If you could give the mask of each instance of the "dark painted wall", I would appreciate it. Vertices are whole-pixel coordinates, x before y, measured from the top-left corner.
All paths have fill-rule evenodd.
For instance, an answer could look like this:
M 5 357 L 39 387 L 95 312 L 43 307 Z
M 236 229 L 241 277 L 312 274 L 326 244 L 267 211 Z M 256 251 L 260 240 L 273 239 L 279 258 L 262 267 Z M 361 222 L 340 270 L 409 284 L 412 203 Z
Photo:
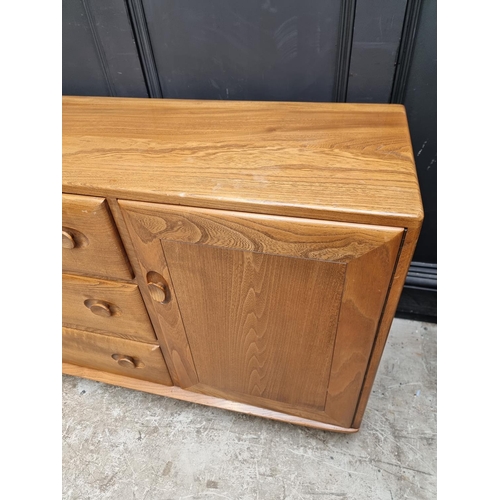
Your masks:
M 138 54 L 128 14 L 128 10 L 124 0 L 62 0 L 62 94 L 68 95 L 126 96 L 135 97 L 148 97 L 141 64 Z
M 291 2 L 287 0 L 257 1 L 239 0 L 172 0 L 165 2 L 155 0 L 144 0 L 143 4 L 163 97 L 180 98 L 255 100 L 330 101 L 335 94 L 341 0 L 309 0 L 305 2 Z
M 383 103 L 390 102 L 394 75 L 399 49 L 403 23 L 407 4 L 405 0 L 357 0 L 352 46 L 347 97 L 347 102 L 360 102 Z
M 436 0 L 427 0 L 422 2 L 407 81 L 402 101 L 407 111 L 414 152 L 425 211 L 425 219 L 418 245 L 414 257 L 415 261 L 437 263 L 437 114 L 437 99 L 436 95 L 437 73 Z

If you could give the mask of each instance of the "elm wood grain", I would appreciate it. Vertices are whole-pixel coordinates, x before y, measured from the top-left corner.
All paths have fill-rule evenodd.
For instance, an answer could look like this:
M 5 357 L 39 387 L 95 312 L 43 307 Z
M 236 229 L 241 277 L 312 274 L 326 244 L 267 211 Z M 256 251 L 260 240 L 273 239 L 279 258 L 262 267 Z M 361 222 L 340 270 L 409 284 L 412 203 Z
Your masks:
M 253 102 L 63 97 L 63 187 L 66 192 L 103 195 L 117 198 L 269 214 L 406 227 L 420 227 L 423 212 L 404 107 L 397 105 L 324 103 Z
M 118 234 L 104 199 L 96 197 L 62 194 L 62 214 L 63 236 L 62 265 L 63 272 L 67 272 L 101 277 L 116 278 L 127 280 L 133 278 L 129 264 Z M 85 244 L 77 244 L 82 238 L 86 239 Z M 68 242 L 71 238 L 73 246 Z
M 339 425 L 334 417 L 329 416 L 324 410 L 305 407 L 280 401 L 273 400 L 255 395 L 251 395 L 240 392 L 235 392 L 228 390 L 220 390 L 212 386 L 200 383 L 190 387 L 188 391 L 215 397 L 220 398 L 239 403 L 247 404 L 261 408 L 315 421 L 333 425 Z
M 119 201 L 120 205 L 125 208 L 129 217 L 136 219 L 135 229 L 142 240 L 147 242 L 155 238 L 159 238 L 186 243 L 194 243 L 269 254 L 346 263 L 375 249 L 394 238 L 402 230 L 382 226 L 340 223 L 335 222 L 205 209 L 180 207 L 173 205 Z
M 249 252 L 237 251 L 211 246 L 186 244 L 162 240 L 163 247 L 200 384 L 222 391 L 245 394 L 314 410 L 323 410 L 343 286 L 345 265 Z
M 123 208 L 123 216 L 132 237 L 132 241 L 139 259 L 140 272 L 136 272 L 144 297 L 150 297 L 143 277 L 152 270 L 163 276 L 172 292 L 172 298 L 168 308 L 153 303 L 147 304 L 153 318 L 157 318 L 158 322 L 155 326 L 159 340 L 164 349 L 165 358 L 175 384 L 185 388 L 198 383 L 198 378 L 175 295 L 166 261 L 159 240 L 163 235 L 162 231 L 167 230 L 166 236 L 174 234 L 168 228 L 173 216 L 178 217 L 174 222 L 174 228 L 192 213 L 196 216 L 196 220 L 202 231 L 213 222 L 215 216 L 219 217 L 221 223 L 217 226 L 219 235 L 224 232 L 227 222 L 231 223 L 232 239 L 235 233 L 243 233 L 243 241 L 256 236 L 262 240 L 264 236 L 268 236 L 270 248 L 280 246 L 280 240 L 287 242 L 289 247 L 293 232 L 297 233 L 298 244 L 303 246 L 304 239 L 309 238 L 314 245 L 319 236 L 321 250 L 328 246 L 323 243 L 329 239 L 322 236 L 321 231 L 340 235 L 338 239 L 329 237 L 330 244 L 335 248 L 337 259 L 345 258 L 349 255 L 359 254 L 361 250 L 369 251 L 377 243 L 382 244 L 392 238 L 399 229 L 349 225 L 289 218 L 271 217 L 210 210 L 205 210 L 156 204 L 130 202 L 125 200 L 119 200 L 118 205 Z M 176 231 L 175 238 L 180 234 L 184 231 Z M 212 217 L 208 221 L 203 216 Z M 261 233 L 257 232 L 256 228 L 261 228 Z M 294 230 L 295 225 L 300 229 Z M 309 227 L 304 230 L 303 225 Z
M 172 312 L 183 322 L 182 332 L 191 355 L 182 364 L 194 367 L 200 382 L 182 387 L 283 411 L 283 405 L 293 401 L 294 411 L 303 417 L 305 409 L 317 413 L 312 417 L 349 427 L 357 405 L 361 386 L 404 229 L 387 228 L 119 201 L 140 261 L 144 261 L 142 273 L 148 273 L 148 264 L 164 269 L 177 308 L 168 310 L 154 309 L 164 315 L 163 338 L 167 344 L 172 343 L 166 322 Z M 351 286 L 345 288 L 342 306 L 346 308 L 341 324 L 341 340 L 337 339 L 332 357 L 327 340 L 333 340 L 337 321 L 335 314 L 328 316 L 327 309 L 309 315 L 312 309 L 307 299 L 316 286 L 328 304 L 328 292 L 316 285 L 308 286 L 307 272 L 295 283 L 281 283 L 269 294 L 280 306 L 266 303 L 265 294 L 256 294 L 254 281 L 263 289 L 273 277 L 270 272 L 265 278 L 249 279 L 244 276 L 245 265 L 253 272 L 260 267 L 252 261 L 271 262 L 269 269 L 281 269 L 278 261 L 298 263 L 310 272 L 313 266 L 347 266 Z M 283 324 L 272 324 L 267 331 L 268 316 L 274 311 L 284 317 L 290 316 L 295 326 L 329 322 L 331 338 L 312 330 L 302 332 L 311 343 L 318 342 L 325 351 L 310 357 L 327 370 L 328 378 L 314 388 L 288 380 L 278 392 L 263 393 L 259 383 L 269 371 L 269 379 L 278 385 L 288 361 L 282 352 L 278 362 L 259 358 L 269 345 L 283 350 Z M 258 341 L 251 373 L 238 373 L 249 366 L 238 346 L 247 347 L 245 335 L 241 334 L 246 318 L 232 321 L 234 315 L 245 316 L 245 310 L 252 321 L 248 330 Z M 308 372 L 301 363 L 308 353 L 292 335 L 290 345 L 296 345 L 296 357 L 290 366 L 306 380 Z M 288 295 L 303 292 L 302 310 L 296 296 L 288 309 Z M 308 258 L 310 255 L 340 259 L 336 263 Z M 293 246 L 311 239 L 311 253 L 305 253 L 305 247 Z M 282 272 L 285 279 L 294 274 L 290 265 Z M 246 300 L 254 301 L 254 312 L 245 309 Z M 262 250 L 278 253 L 281 249 L 285 256 L 266 254 Z M 306 258 L 289 257 L 287 254 L 308 255 Z M 292 312 L 303 311 L 299 321 Z M 253 285 L 244 290 L 245 279 Z M 242 251 L 247 247 L 261 252 Z M 330 286 L 342 290 L 343 284 Z M 160 240 L 166 256 L 161 255 Z
M 351 427 L 359 428 L 365 411 L 378 368 L 394 317 L 399 300 L 415 249 L 418 238 L 420 232 L 420 228 L 409 228 L 405 233 L 401 247 L 396 268 L 391 278 L 391 283 L 378 330 L 372 350 L 368 366 L 366 371 L 358 404 Z
M 135 279 L 142 291 L 142 296 L 152 324 L 155 332 L 165 361 L 168 369 L 169 375 L 172 380 L 176 385 L 180 385 L 179 380 L 174 369 L 173 361 L 168 353 L 168 347 L 163 336 L 159 317 L 154 310 L 154 302 L 150 294 L 147 293 L 148 287 L 146 279 L 147 273 L 143 271 L 141 264 L 138 260 L 129 230 L 125 222 L 123 213 L 116 198 L 107 198 L 108 205 L 113 215 L 115 222 L 128 256 L 135 275 Z
M 140 379 L 167 385 L 172 385 L 171 381 L 158 345 L 122 339 L 63 327 L 62 332 L 62 348 L 63 362 L 101 370 L 120 375 L 121 374 Z M 125 357 L 130 358 L 133 363 L 119 364 L 118 361 L 125 359 Z
M 153 342 L 157 341 L 139 290 L 137 285 L 119 282 L 69 275 L 63 275 L 62 282 L 62 314 L 63 324 L 76 328 L 105 333 L 124 338 Z
M 228 400 L 187 391 L 175 386 L 167 386 L 151 382 L 140 380 L 126 376 L 74 365 L 62 362 L 62 372 L 67 375 L 85 378 L 109 384 L 171 398 L 218 408 L 297 425 L 329 431 L 343 433 L 356 433 L 358 429 L 345 428 L 261 408 Z
M 351 427 L 357 404 L 370 357 L 374 340 L 377 334 L 382 310 L 387 296 L 392 275 L 397 259 L 404 230 L 394 231 L 392 240 L 349 262 L 347 267 L 335 347 L 325 408 L 325 413 L 333 417 L 338 425 Z
M 200 382 L 189 390 L 213 395 L 349 427 L 352 422 L 395 262 L 400 246 L 403 231 L 394 231 L 392 241 L 348 263 L 345 280 L 326 284 L 328 269 L 336 264 L 251 254 L 250 265 L 244 259 L 245 252 L 233 252 L 215 247 L 163 242 L 166 256 Z M 326 311 L 340 308 L 329 296 L 337 288 L 339 297 L 345 281 L 338 327 L 327 322 L 336 322 L 338 313 L 330 315 Z M 291 266 L 303 266 L 303 273 L 294 276 L 294 267 L 281 269 L 276 260 L 289 261 Z M 327 333 L 338 332 L 332 361 L 332 348 Z M 269 382 L 274 389 L 282 382 L 281 393 L 273 395 L 267 386 Z M 242 289 L 247 283 L 256 284 L 255 294 Z M 321 279 L 316 281 L 311 264 L 320 267 L 317 271 Z M 267 266 L 252 262 L 256 259 L 268 259 Z M 254 276 L 256 268 L 264 271 L 259 280 Z M 322 301 L 323 310 L 315 310 L 315 301 Z M 327 380 L 313 375 L 326 370 Z M 286 278 L 287 284 L 280 283 L 278 278 Z M 322 332 L 321 323 L 329 328 Z M 272 357 L 274 346 L 277 359 Z M 232 318 L 235 313 L 243 317 Z M 250 266 L 250 274 L 244 271 Z M 311 289 L 318 295 L 312 296 Z
M 185 388 L 196 385 L 199 381 L 184 328 L 183 320 L 179 308 L 160 240 L 153 237 L 143 240 L 136 231 L 142 231 L 140 222 L 130 217 L 128 211 L 123 209 L 123 201 L 118 199 L 118 204 L 122 210 L 123 217 L 129 232 L 137 260 L 139 271 L 137 275 L 139 284 L 143 297 L 147 298 L 146 305 L 154 322 L 156 334 L 160 343 L 170 375 L 175 385 Z M 151 297 L 146 277 L 151 271 L 160 275 L 165 281 L 170 292 L 170 300 L 164 304 L 158 302 Z
M 391 278 L 390 288 L 381 317 L 379 326 L 364 379 L 360 396 L 352 424 L 352 426 L 359 429 L 366 409 L 378 368 L 389 333 L 396 311 L 413 255 L 415 251 L 422 225 L 423 218 L 423 214 L 419 225 L 408 225 L 403 236 L 400 251 L 395 269 Z M 410 151 L 411 155 L 414 161 L 413 151 Z
M 161 240 L 176 240 L 179 234 L 191 239 L 181 244 L 222 247 L 228 251 L 262 253 L 262 260 L 274 255 L 345 267 L 347 280 L 360 280 L 359 289 L 344 287 L 330 375 L 337 383 L 325 390 L 325 410 L 311 410 L 313 420 L 328 422 L 347 422 L 353 414 L 351 429 L 359 427 L 422 222 L 423 214 L 404 108 L 391 106 L 284 103 L 222 103 L 191 101 L 112 100 L 70 98 L 71 106 L 64 105 L 63 183 L 67 192 L 106 197 L 123 240 L 174 383 L 190 389 L 191 394 L 205 391 L 207 398 L 219 395 L 218 390 L 199 382 Z M 192 214 L 181 219 L 182 232 L 171 227 L 169 238 L 150 234 L 151 240 L 138 238 L 131 220 L 125 224 L 116 196 L 131 200 L 186 205 Z M 370 226 L 346 237 L 361 247 L 354 253 L 342 242 L 340 253 L 331 240 L 319 238 L 321 230 L 305 233 L 297 229 L 299 237 L 293 238 L 294 229 L 245 216 L 245 211 L 263 215 L 306 217 L 311 228 L 313 219 Z M 167 305 L 155 302 L 148 291 L 147 272 L 158 272 L 172 294 Z M 226 392 L 221 396 L 234 399 L 253 398 L 252 403 L 288 414 L 292 405 L 251 395 Z M 77 248 L 87 244 L 80 232 L 63 225 Z M 343 325 L 355 324 L 341 319 L 352 315 L 365 331 L 354 333 Z M 211 208 L 228 210 L 218 219 L 209 214 Z M 298 418 L 309 418 L 308 409 L 294 408 Z M 161 222 L 146 214 L 153 230 Z M 374 292 L 370 300 L 363 291 L 363 285 Z M 313 250 L 303 245 L 307 236 L 314 245 Z M 179 221 L 178 214 L 170 213 L 168 222 Z M 396 255 L 403 228 L 406 234 Z M 391 259 L 398 261 L 395 269 L 390 266 Z M 140 254 L 137 260 L 132 237 Z M 388 295 L 382 292 L 390 280 Z M 128 353 L 114 353 L 127 359 Z M 205 209 L 202 214 L 192 206 Z

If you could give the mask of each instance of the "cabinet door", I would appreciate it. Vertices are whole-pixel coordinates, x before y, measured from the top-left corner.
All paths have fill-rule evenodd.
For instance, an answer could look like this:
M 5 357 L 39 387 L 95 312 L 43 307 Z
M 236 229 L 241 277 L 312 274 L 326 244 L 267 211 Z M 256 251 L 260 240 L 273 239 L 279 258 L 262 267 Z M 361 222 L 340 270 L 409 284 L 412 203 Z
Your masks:
M 188 390 L 347 427 L 351 424 L 404 231 L 400 228 L 360 225 L 133 202 L 119 201 L 140 262 L 144 293 L 151 293 L 150 308 L 167 351 L 167 359 L 174 383 Z

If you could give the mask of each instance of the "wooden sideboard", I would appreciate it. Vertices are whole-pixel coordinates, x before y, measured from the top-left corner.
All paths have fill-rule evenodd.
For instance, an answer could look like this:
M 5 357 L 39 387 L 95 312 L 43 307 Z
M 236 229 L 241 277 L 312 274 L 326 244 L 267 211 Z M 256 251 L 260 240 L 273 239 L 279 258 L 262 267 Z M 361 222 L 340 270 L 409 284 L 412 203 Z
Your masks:
M 424 217 L 405 112 L 401 105 L 317 103 L 249 102 L 63 97 L 63 190 L 62 213 L 63 265 L 63 372 L 125 387 L 311 427 L 341 432 L 358 431 Z

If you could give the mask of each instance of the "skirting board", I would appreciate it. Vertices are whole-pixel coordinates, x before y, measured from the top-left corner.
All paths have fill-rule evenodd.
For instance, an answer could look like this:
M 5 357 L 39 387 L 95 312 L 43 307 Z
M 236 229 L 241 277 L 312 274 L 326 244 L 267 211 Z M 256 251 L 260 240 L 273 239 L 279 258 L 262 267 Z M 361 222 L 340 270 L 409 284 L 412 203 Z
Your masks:
M 410 267 L 400 299 L 396 313 L 396 317 L 413 320 L 437 323 L 437 264 L 416 262 L 412 262 Z

